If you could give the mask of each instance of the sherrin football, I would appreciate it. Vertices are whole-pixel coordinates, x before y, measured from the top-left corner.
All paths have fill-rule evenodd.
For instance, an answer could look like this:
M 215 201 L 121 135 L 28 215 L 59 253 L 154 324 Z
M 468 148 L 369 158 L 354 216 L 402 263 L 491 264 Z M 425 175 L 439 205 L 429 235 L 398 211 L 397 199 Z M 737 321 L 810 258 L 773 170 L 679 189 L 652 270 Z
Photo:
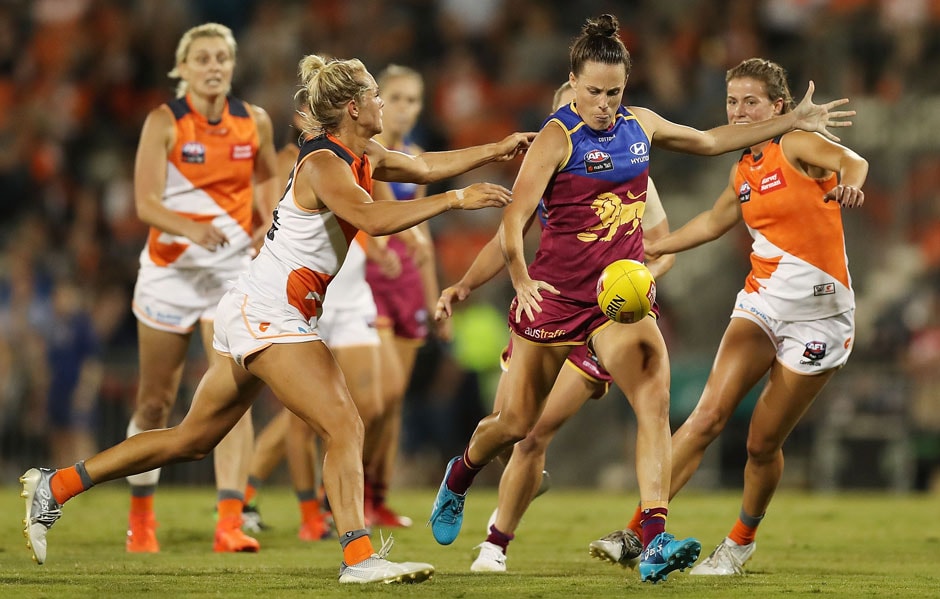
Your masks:
M 647 267 L 640 262 L 628 259 L 621 259 L 606 266 L 598 279 L 596 290 L 598 304 L 603 313 L 612 320 L 619 323 L 636 323 L 649 314 L 655 300 L 656 290 L 654 279 Z

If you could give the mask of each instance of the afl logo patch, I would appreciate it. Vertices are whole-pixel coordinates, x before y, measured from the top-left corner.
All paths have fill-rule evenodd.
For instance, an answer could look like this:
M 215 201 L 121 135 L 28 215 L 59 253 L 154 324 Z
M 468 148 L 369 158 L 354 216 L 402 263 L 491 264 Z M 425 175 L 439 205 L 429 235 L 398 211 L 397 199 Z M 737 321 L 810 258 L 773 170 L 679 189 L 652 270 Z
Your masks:
M 738 199 L 740 203 L 745 203 L 750 201 L 751 189 L 748 183 L 745 181 L 740 185 L 738 192 Z
M 205 163 L 206 149 L 204 145 L 198 142 L 187 142 L 182 146 L 181 153 L 181 160 L 186 163 L 201 164 Z
M 803 357 L 813 361 L 820 360 L 826 356 L 827 350 L 827 343 L 820 341 L 811 341 L 805 344 L 805 349 L 803 353 Z
M 606 171 L 613 170 L 612 160 L 609 154 L 600 150 L 592 150 L 584 155 L 585 170 L 588 174 Z

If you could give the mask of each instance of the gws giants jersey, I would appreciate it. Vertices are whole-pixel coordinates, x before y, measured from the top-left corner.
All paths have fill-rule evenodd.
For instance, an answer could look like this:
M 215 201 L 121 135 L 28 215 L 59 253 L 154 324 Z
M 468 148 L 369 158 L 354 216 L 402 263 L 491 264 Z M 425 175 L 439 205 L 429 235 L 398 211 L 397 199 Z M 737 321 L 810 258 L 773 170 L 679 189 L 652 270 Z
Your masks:
M 141 263 L 180 268 L 209 268 L 223 264 L 236 256 L 240 258 L 250 251 L 253 191 L 252 179 L 259 140 L 256 122 L 248 103 L 228 95 L 222 118 L 216 123 L 211 123 L 202 115 L 193 110 L 187 96 L 167 103 L 176 120 L 176 141 L 167 158 L 167 172 L 163 203 L 166 208 L 194 221 L 210 222 L 227 236 L 229 243 L 213 252 L 199 246 L 183 236 L 172 235 L 155 228 L 150 229 L 148 239 L 140 257 Z
M 356 228 L 336 216 L 328 208 L 312 211 L 301 207 L 295 202 L 293 184 L 295 175 L 300 165 L 311 155 L 318 152 L 332 152 L 349 164 L 358 185 L 371 194 L 372 189 L 371 166 L 367 156 L 357 157 L 334 136 L 327 134 L 308 140 L 302 145 L 283 197 L 276 208 L 272 225 L 267 234 L 262 250 L 236 284 L 238 289 L 252 297 L 261 297 L 291 305 L 312 325 L 319 316 L 328 285 L 343 264 L 351 243 L 358 233 Z
M 563 297 L 587 303 L 596 303 L 596 282 L 603 268 L 615 260 L 627 258 L 644 261 L 642 219 L 645 210 L 650 152 L 649 138 L 634 115 L 623 105 L 618 109 L 612 127 L 602 132 L 590 129 L 575 111 L 574 103 L 562 107 L 548 118 L 544 126 L 551 122 L 560 124 L 568 136 L 568 154 L 561 167 L 549 183 L 542 201 L 545 213 L 540 245 L 529 271 L 531 278 L 549 282 L 559 290 Z
M 797 170 L 787 161 L 778 138 L 767 144 L 760 156 L 745 150 L 737 166 L 734 181 L 744 220 L 752 237 L 751 270 L 745 282 L 745 291 L 758 293 L 765 299 L 773 317 L 782 320 L 812 320 L 842 313 L 854 308 L 854 294 L 848 269 L 840 205 L 836 202 L 823 203 L 823 196 L 838 184 L 836 173 L 820 180 L 814 179 Z

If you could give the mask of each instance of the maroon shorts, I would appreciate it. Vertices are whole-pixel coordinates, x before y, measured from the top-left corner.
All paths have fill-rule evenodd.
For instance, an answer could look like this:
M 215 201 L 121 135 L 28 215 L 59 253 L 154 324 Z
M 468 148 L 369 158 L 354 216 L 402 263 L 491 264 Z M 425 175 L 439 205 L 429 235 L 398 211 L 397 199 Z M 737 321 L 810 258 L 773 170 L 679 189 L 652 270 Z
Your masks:
M 540 304 L 542 313 L 533 313 L 533 320 L 529 320 L 525 312 L 521 314 L 520 322 L 515 322 L 515 313 L 518 299 L 514 298 L 510 306 L 509 315 L 509 329 L 520 337 L 534 343 L 553 345 L 576 345 L 586 343 L 591 333 L 612 322 L 601 311 L 596 303 L 590 304 L 569 300 L 557 295 L 545 293 Z
M 428 315 L 423 286 L 418 268 L 409 255 L 403 242 L 393 237 L 389 242 L 389 249 L 398 253 L 402 266 L 402 273 L 395 279 L 384 276 L 376 265 L 367 262 L 366 279 L 372 289 L 377 310 L 376 329 L 391 329 L 396 337 L 423 341 L 428 336 Z

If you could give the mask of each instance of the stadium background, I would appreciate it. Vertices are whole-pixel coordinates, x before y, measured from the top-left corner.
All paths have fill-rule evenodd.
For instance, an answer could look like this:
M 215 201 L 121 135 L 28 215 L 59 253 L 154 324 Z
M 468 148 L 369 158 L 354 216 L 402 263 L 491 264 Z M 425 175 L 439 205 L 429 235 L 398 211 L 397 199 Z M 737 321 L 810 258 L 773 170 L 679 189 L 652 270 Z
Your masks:
M 0 4 L 0 475 L 10 481 L 27 465 L 88 454 L 82 440 L 101 448 L 122 440 L 136 386 L 136 333 L 128 303 L 146 230 L 134 214 L 131 177 L 137 138 L 146 112 L 171 97 L 175 83 L 167 78 L 180 34 L 196 23 L 215 20 L 233 27 L 239 46 L 234 93 L 268 110 L 280 145 L 297 136 L 288 128 L 297 61 L 306 52 L 361 58 L 374 74 L 393 61 L 420 69 L 426 79 L 425 109 L 414 140 L 428 149 L 443 149 L 498 139 L 512 130 L 535 130 L 548 110 L 552 91 L 567 75 L 567 46 L 587 16 L 616 13 L 635 63 L 625 101 L 649 107 L 674 120 L 704 128 L 724 123 L 724 71 L 744 58 L 759 55 L 784 64 L 797 98 L 813 78 L 819 101 L 848 95 L 859 114 L 854 127 L 837 133 L 871 163 L 864 208 L 845 213 L 849 260 L 858 297 L 856 350 L 848 366 L 830 384 L 788 442 L 787 486 L 816 489 L 847 487 L 923 490 L 940 488 L 940 61 L 940 0 L 640 0 L 563 2 L 531 0 L 191 0 L 6 0 Z M 460 448 L 491 399 L 511 288 L 505 276 L 477 293 L 456 318 L 456 341 L 447 347 L 433 342 L 424 350 L 408 399 L 399 485 L 434 485 L 444 460 Z M 741 227 L 715 243 L 679 256 L 676 267 L 658 285 L 663 327 L 673 360 L 673 417 L 679 422 L 696 402 L 736 292 L 747 270 L 748 235 Z M 557 485 L 632 487 L 632 417 L 623 397 L 615 393 L 589 406 L 560 434 L 548 458 Z M 736 157 L 696 158 L 659 151 L 651 168 L 674 228 L 712 203 Z M 443 284 L 454 282 L 498 224 L 498 211 L 445 215 L 432 221 Z M 736 418 L 693 481 L 703 488 L 740 484 L 746 418 Z M 76 424 L 71 446 L 52 448 L 49 401 L 71 398 Z M 164 469 L 164 481 L 203 485 L 212 479 L 210 461 Z M 175 418 L 180 418 L 205 364 L 196 342 Z M 447 187 L 483 179 L 511 185 L 517 163 L 484 168 Z M 267 395 L 256 405 L 255 418 L 260 425 L 279 407 Z M 81 374 L 77 388 L 62 387 L 68 372 Z

